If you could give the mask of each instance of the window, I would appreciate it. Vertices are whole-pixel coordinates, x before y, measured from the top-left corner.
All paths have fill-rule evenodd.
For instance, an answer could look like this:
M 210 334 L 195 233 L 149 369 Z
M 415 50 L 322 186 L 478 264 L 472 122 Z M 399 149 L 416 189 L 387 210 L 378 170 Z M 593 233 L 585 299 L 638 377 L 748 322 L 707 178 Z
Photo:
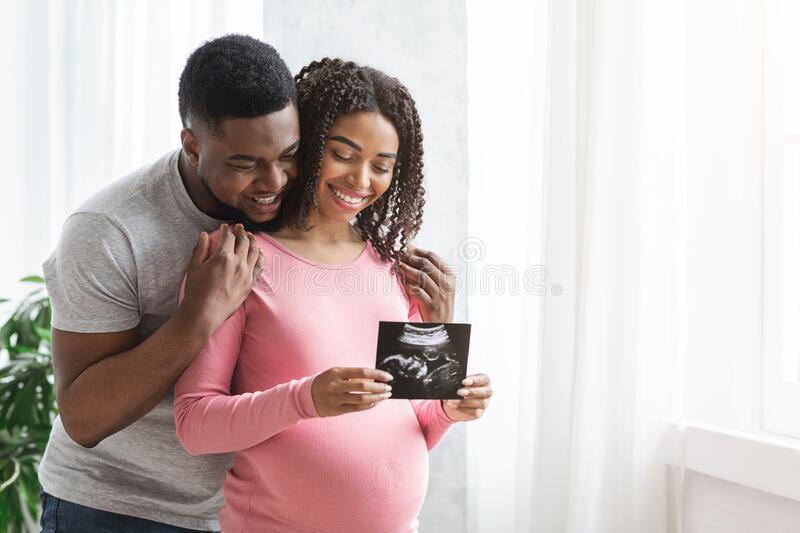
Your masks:
M 764 430 L 800 438 L 800 34 L 795 30 L 800 24 L 800 3 L 793 0 L 771 0 L 768 4 L 765 18 L 764 113 L 764 337 L 765 356 L 764 377 Z

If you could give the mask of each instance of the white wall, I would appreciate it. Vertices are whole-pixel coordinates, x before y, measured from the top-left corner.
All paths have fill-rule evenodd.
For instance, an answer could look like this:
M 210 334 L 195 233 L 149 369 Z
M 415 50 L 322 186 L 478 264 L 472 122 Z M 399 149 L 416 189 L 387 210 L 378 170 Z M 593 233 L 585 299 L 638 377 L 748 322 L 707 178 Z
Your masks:
M 683 503 L 683 533 L 800 533 L 800 502 L 773 495 L 691 471 L 687 471 L 684 480 Z

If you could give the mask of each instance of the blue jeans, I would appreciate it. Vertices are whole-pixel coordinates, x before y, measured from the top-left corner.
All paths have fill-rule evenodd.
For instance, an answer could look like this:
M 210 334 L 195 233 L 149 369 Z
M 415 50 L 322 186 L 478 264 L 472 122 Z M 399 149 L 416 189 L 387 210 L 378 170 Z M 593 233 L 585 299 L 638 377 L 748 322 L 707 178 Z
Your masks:
M 43 491 L 41 492 L 42 508 L 41 527 L 43 533 L 201 533 L 197 530 L 193 530 L 156 522 L 140 518 L 99 510 L 62 500 Z

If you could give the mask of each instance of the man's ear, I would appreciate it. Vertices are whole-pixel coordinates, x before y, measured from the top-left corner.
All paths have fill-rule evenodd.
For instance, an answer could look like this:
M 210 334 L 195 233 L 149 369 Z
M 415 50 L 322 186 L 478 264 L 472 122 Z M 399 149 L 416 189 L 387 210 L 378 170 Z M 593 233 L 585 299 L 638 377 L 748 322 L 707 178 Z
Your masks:
M 199 155 L 198 150 L 199 146 L 197 138 L 194 132 L 189 128 L 183 128 L 180 133 L 183 150 L 191 164 L 196 167 L 199 161 Z

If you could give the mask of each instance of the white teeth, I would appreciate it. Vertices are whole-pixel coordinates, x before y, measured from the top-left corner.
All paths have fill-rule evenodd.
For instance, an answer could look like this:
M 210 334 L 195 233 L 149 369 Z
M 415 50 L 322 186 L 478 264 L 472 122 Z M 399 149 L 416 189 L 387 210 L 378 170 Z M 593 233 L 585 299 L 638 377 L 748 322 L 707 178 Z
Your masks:
M 349 204 L 356 205 L 360 204 L 365 198 L 358 198 L 345 195 L 340 192 L 335 188 L 331 187 L 331 189 L 336 196 L 340 199 Z
M 277 196 L 278 195 L 272 195 L 274 196 L 264 197 L 258 197 L 260 198 L 253 197 L 253 200 L 261 205 L 268 205 L 272 203 L 276 200 Z

